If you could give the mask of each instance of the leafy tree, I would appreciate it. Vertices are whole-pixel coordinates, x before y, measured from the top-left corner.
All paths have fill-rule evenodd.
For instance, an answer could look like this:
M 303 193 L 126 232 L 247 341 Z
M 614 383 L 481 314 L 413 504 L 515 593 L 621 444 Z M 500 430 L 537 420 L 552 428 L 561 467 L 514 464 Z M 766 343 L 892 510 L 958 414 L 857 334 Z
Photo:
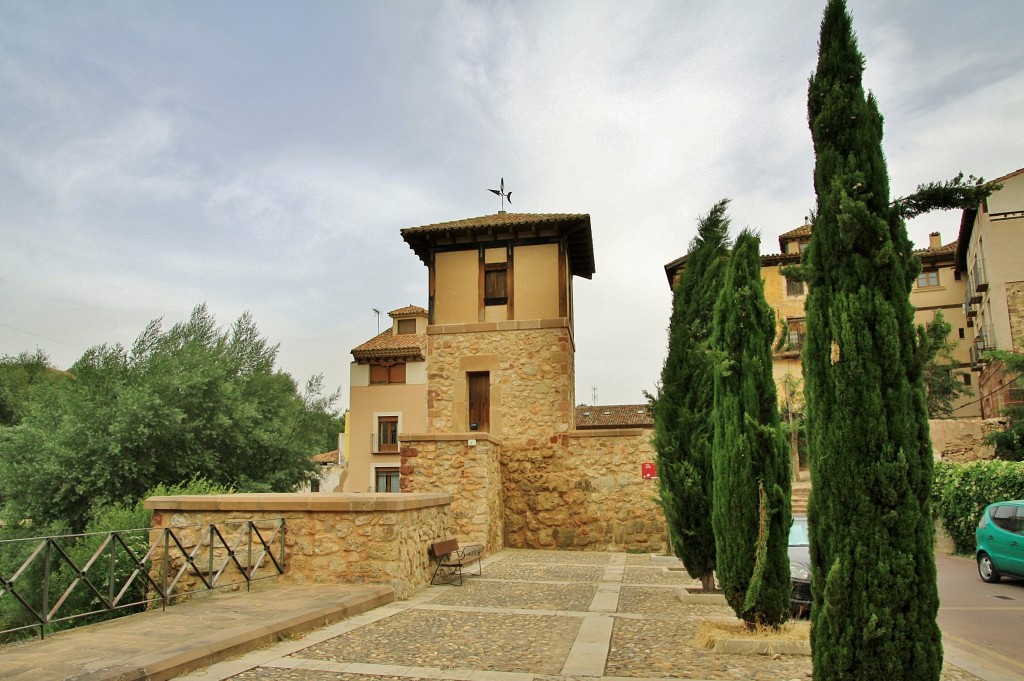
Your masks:
M 667 520 L 674 552 L 683 562 L 690 576 L 701 581 L 705 590 L 714 589 L 715 543 L 711 522 L 712 480 L 710 416 L 713 398 L 713 364 L 707 348 L 712 326 L 713 308 L 724 270 L 724 260 L 728 252 L 728 200 L 722 200 L 698 221 L 698 233 L 691 243 L 686 258 L 686 266 L 674 289 L 668 354 L 663 367 L 658 395 L 650 398 L 654 422 L 653 446 L 656 450 L 660 501 Z
M 6 355 L 0 358 L 0 426 L 10 426 L 19 424 L 31 399 L 31 394 L 34 386 L 48 380 L 56 380 L 61 374 L 52 364 L 48 356 L 40 349 L 32 353 L 24 352 L 16 356 Z
M 997 454 L 1001 457 L 1017 461 L 1024 461 L 1024 404 L 1018 402 L 1007 407 L 1002 413 L 1010 420 L 1006 429 L 992 434 L 987 437 L 987 441 L 996 446 Z M 1024 353 L 1001 350 L 988 352 L 988 359 L 1004 363 L 1003 369 L 1011 375 L 1011 382 L 1020 388 L 1024 387 Z
M 974 394 L 962 381 L 962 372 L 957 371 L 957 364 L 953 357 L 954 343 L 948 338 L 952 327 L 944 318 L 941 310 L 937 310 L 933 319 L 918 332 L 921 336 L 919 343 L 924 352 L 923 376 L 927 395 L 927 407 L 929 418 L 947 418 L 953 411 L 955 407 L 954 403 L 962 396 L 968 396 Z
M 262 338 L 249 313 L 242 315 L 228 331 L 220 331 L 205 306 L 197 307 L 188 320 L 163 331 L 160 320 L 151 322 L 128 351 L 119 345 L 93 347 L 70 369 L 71 379 L 39 387 L 20 425 L 0 430 L 0 496 L 8 522 L 30 521 L 39 528 L 61 520 L 73 531 L 81 531 L 97 511 L 117 503 L 132 505 L 157 483 L 175 484 L 198 475 L 216 483 L 248 491 L 286 491 L 317 474 L 311 455 L 319 451 L 324 437 L 322 418 L 337 395 L 322 395 L 322 377 L 313 377 L 301 393 L 289 374 L 274 370 L 277 349 Z
M 833 681 L 877 678 L 938 679 L 942 662 L 941 636 L 935 620 L 938 604 L 930 501 L 932 465 L 920 353 L 908 294 L 918 269 L 898 206 L 890 203 L 887 170 L 881 146 L 882 119 L 873 96 L 862 89 L 863 56 L 859 53 L 844 0 L 829 0 L 822 20 L 817 68 L 809 83 L 808 112 L 815 153 L 816 219 L 805 263 L 810 284 L 807 300 L 807 333 L 803 356 L 811 471 L 814 488 L 809 507 L 813 588 L 812 639 L 814 677 Z
M 771 342 L 775 329 L 773 312 L 766 302 L 760 273 L 759 238 L 746 230 L 738 236 L 714 311 L 712 343 L 719 360 L 714 376 L 713 440 L 714 502 L 712 515 L 717 552 L 717 573 L 727 600 L 738 616 L 752 625 L 777 626 L 786 620 L 789 614 L 791 585 L 787 546 L 791 522 L 790 491 L 790 461 L 783 437 L 772 368 Z

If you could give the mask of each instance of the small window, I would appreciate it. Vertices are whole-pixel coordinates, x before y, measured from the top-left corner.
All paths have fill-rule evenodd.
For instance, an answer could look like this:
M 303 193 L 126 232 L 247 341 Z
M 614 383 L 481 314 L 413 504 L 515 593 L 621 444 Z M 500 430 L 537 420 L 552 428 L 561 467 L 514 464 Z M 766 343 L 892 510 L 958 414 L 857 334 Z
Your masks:
M 931 271 L 925 271 L 920 273 L 917 283 L 919 288 L 936 287 L 939 285 L 939 274 L 937 270 L 933 270 Z
M 416 319 L 401 319 L 397 321 L 397 335 L 411 335 L 416 333 Z
M 786 350 L 790 351 L 801 350 L 806 333 L 805 318 L 787 319 L 787 339 Z
M 956 269 L 954 271 L 954 279 L 957 281 L 961 281 L 961 276 L 962 278 L 961 271 Z
M 375 491 L 381 493 L 394 493 L 400 491 L 400 479 L 398 467 L 375 467 Z
M 803 296 L 805 291 L 804 282 L 796 279 L 787 278 L 786 279 L 786 296 L 793 297 Z
M 316 493 L 320 492 L 320 479 L 311 480 L 310 487 L 312 493 Z
M 484 280 L 484 301 L 485 305 L 506 305 L 508 300 L 507 285 L 507 263 L 493 263 L 485 265 Z
M 398 416 L 378 416 L 377 438 L 375 451 L 382 453 L 393 453 L 399 451 L 398 444 Z
M 406 381 L 406 363 L 397 363 L 393 364 L 370 364 L 370 384 L 404 384 Z
M 970 373 L 963 373 L 962 376 L 964 385 L 969 386 L 973 385 L 972 384 L 972 378 Z
M 965 328 L 961 327 L 958 330 L 958 334 L 960 339 L 965 339 Z

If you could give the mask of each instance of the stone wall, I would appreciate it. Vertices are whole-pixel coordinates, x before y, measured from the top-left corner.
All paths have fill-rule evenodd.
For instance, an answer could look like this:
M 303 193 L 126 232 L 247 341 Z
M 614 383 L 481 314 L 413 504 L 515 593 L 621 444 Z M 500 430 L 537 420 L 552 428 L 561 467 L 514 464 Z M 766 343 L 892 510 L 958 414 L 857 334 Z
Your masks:
M 474 543 L 484 544 L 487 554 L 495 553 L 504 548 L 504 508 L 499 460 L 501 445 L 487 433 L 456 433 L 452 434 L 416 434 L 404 435 L 402 440 L 400 482 L 402 492 L 420 493 L 437 492 L 448 494 L 452 497 L 450 534 L 464 545 Z
M 506 512 L 506 544 L 518 548 L 556 548 L 586 550 L 634 550 L 661 552 L 667 549 L 667 533 L 663 515 L 656 501 L 657 485 L 656 480 L 641 480 L 639 464 L 655 460 L 650 443 L 651 431 L 641 429 L 574 431 L 521 450 L 504 449 Z
M 964 462 L 994 458 L 994 446 L 984 443 L 984 437 L 990 433 L 1000 431 L 1005 425 L 1002 418 L 986 419 L 931 419 L 929 423 L 933 452 L 936 459 L 955 462 Z
M 385 584 L 393 587 L 397 598 L 408 598 L 427 585 L 433 570 L 428 550 L 430 544 L 450 536 L 452 497 L 446 494 L 300 494 L 244 494 L 197 496 L 151 497 L 145 501 L 145 507 L 154 511 L 152 528 L 157 531 L 170 527 L 187 540 L 186 551 L 191 552 L 199 543 L 201 556 L 205 555 L 201 537 L 190 527 L 228 521 L 285 518 L 285 573 L 277 579 L 293 583 Z M 201 588 L 200 579 L 193 574 L 184 578 L 177 592 Z M 244 585 L 244 580 L 233 567 L 223 573 L 236 588 Z M 184 562 L 180 551 L 170 550 L 172 571 L 176 572 Z M 158 575 L 163 553 L 153 558 L 154 575 Z M 215 566 L 225 557 L 223 550 L 215 550 Z
M 1018 352 L 1024 351 L 1024 281 L 1018 281 L 1005 283 L 1010 332 L 1011 350 Z

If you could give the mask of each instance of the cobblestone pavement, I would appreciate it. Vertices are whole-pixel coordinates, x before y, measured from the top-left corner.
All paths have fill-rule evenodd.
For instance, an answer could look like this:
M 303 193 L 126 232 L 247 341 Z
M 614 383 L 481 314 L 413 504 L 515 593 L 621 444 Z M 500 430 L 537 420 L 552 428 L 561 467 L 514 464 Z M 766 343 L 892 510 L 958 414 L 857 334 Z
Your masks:
M 674 559 L 660 556 L 573 552 L 508 550 L 484 560 L 483 577 L 468 577 L 463 586 L 430 587 L 412 599 L 387 605 L 267 649 L 182 677 L 186 679 L 235 679 L 239 681 L 413 681 L 417 679 L 449 679 L 453 681 L 571 681 L 604 677 L 605 681 L 680 679 L 778 681 L 810 678 L 811 658 L 797 655 L 773 656 L 716 654 L 693 643 L 701 618 L 732 616 L 727 606 L 685 604 L 677 595 L 682 586 L 698 586 Z M 980 681 L 975 677 L 947 663 L 941 681 Z

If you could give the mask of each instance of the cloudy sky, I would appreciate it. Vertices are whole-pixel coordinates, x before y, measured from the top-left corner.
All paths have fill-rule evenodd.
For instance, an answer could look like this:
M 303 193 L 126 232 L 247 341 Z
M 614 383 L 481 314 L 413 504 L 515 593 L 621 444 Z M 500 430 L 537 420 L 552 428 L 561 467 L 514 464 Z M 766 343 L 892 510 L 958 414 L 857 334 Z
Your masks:
M 577 402 L 622 403 L 640 402 L 657 381 L 665 351 L 670 292 L 662 266 L 686 251 L 698 217 L 722 197 L 731 197 L 733 226 L 760 229 L 763 253 L 778 251 L 777 235 L 801 224 L 814 200 L 805 100 L 824 0 L 705 2 L 214 2 L 0 0 L 0 355 L 41 348 L 66 368 L 88 347 L 105 342 L 131 343 L 153 317 L 172 325 L 204 301 L 224 326 L 249 309 L 266 337 L 280 344 L 279 365 L 301 381 L 318 372 L 347 399 L 349 350 L 377 333 L 374 309 L 426 304 L 427 271 L 399 237 L 405 227 L 495 213 L 499 200 L 486 191 L 504 177 L 517 212 L 586 212 L 592 217 L 597 272 L 576 285 Z M 877 94 L 886 122 L 885 146 L 894 194 L 964 171 L 993 178 L 1024 166 L 1024 1 L 849 0 L 867 65 L 866 84 Z M 907 225 L 919 246 L 933 229 L 955 239 L 959 215 L 940 214 Z

